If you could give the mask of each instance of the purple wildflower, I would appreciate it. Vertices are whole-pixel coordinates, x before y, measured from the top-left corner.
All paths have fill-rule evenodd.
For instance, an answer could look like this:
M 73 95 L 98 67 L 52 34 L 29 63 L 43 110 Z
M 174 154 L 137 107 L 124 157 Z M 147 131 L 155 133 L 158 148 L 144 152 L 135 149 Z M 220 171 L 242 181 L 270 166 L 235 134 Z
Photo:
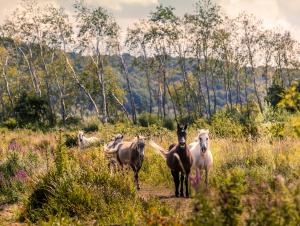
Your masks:
M 24 170 L 20 170 L 15 174 L 14 179 L 15 179 L 19 181 L 25 181 L 26 180 L 28 176 L 26 172 Z
M 198 190 L 200 185 L 201 179 L 202 179 L 198 169 L 196 169 L 196 176 L 194 177 L 190 176 L 191 187 L 192 186 L 197 192 Z
M 13 151 L 22 151 L 22 149 L 21 145 L 17 143 L 16 139 L 12 139 L 9 144 L 8 146 L 8 150 Z

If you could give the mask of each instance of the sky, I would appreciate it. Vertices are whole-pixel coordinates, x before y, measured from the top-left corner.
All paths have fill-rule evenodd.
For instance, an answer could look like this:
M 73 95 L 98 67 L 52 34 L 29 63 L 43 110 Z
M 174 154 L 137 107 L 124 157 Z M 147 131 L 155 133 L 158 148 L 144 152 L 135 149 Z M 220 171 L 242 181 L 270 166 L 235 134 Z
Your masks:
M 300 40 L 300 0 L 214 0 L 221 6 L 222 12 L 232 17 L 236 16 L 243 11 L 253 14 L 264 22 L 265 26 L 269 28 L 277 28 L 290 31 L 295 39 Z M 106 8 L 114 15 L 125 34 L 127 26 L 141 19 L 148 17 L 158 4 L 171 5 L 175 7 L 177 15 L 182 15 L 187 12 L 192 12 L 195 4 L 195 0 L 86 0 L 86 4 L 93 6 L 102 6 Z M 0 0 L 0 23 L 2 23 L 6 16 L 15 8 L 19 1 L 20 0 Z M 37 2 L 44 3 L 52 3 L 58 6 L 61 6 L 67 9 L 67 11 L 71 12 L 74 0 L 36 0 Z

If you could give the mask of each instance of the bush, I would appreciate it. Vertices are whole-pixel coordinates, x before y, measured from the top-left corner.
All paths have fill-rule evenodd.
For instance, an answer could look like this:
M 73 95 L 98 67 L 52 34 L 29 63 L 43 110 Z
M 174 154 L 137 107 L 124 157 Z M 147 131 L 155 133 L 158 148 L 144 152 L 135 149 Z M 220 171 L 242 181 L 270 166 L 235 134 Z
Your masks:
M 17 128 L 17 120 L 14 118 L 9 118 L 2 123 L 4 127 L 8 128 L 9 129 L 13 129 Z
M 236 121 L 238 120 L 232 118 L 229 113 L 223 110 L 219 110 L 212 118 L 211 123 L 211 127 L 212 133 L 218 137 L 224 138 L 225 137 L 231 137 L 238 138 L 242 136 L 243 128 L 239 121 Z
M 143 127 L 147 127 L 151 125 L 158 124 L 159 124 L 159 119 L 155 116 L 151 114 L 147 113 L 142 113 L 138 118 L 139 125 L 141 125 Z
M 276 108 L 278 103 L 282 100 L 282 97 L 284 93 L 284 88 L 281 86 L 274 83 L 269 87 L 267 91 L 267 95 L 265 99 L 266 99 L 267 103 L 269 103 L 272 107 Z
M 75 217 L 81 219 L 87 218 L 96 220 L 101 225 L 109 225 L 119 223 L 126 223 L 129 214 L 134 214 L 132 208 L 135 204 L 136 200 L 136 195 L 133 184 L 128 179 L 124 180 L 124 176 L 118 175 L 111 176 L 105 167 L 90 167 L 89 163 L 81 162 L 81 165 L 77 162 L 73 162 L 59 174 L 57 170 L 50 172 L 39 180 L 28 200 L 25 210 L 22 217 L 31 221 L 29 222 L 35 222 L 48 221 L 51 217 L 56 216 L 71 218 Z
M 87 132 L 94 132 L 99 131 L 99 126 L 97 122 L 88 122 L 83 128 L 84 131 Z
M 77 134 L 66 134 L 64 135 L 65 137 L 65 145 L 69 148 L 70 148 L 74 147 L 78 145 L 78 141 Z
M 193 213 L 191 219 L 188 220 L 188 225 L 202 226 L 206 225 L 211 226 L 217 225 L 221 225 L 221 221 L 220 216 L 216 211 L 214 208 L 214 203 L 210 199 L 205 192 L 206 191 L 199 191 L 196 195 L 195 200 Z
M 17 102 L 14 110 L 16 113 L 16 118 L 19 126 L 32 128 L 33 127 L 46 127 L 50 126 L 51 122 L 50 118 L 50 110 L 47 103 L 46 99 L 43 97 L 39 97 L 35 95 L 33 95 L 23 94 Z
M 197 129 L 206 128 L 210 128 L 210 127 L 206 119 L 204 118 L 200 118 L 198 119 L 194 122 L 192 126 Z
M 7 158 L 0 166 L 0 194 L 4 196 L 3 200 L 0 199 L 0 204 L 8 203 L 12 203 L 16 202 L 20 199 L 21 193 L 25 190 L 26 184 L 24 183 L 27 179 L 28 175 L 20 161 L 20 158 L 17 152 L 14 151 L 9 154 Z
M 169 118 L 165 118 L 163 121 L 163 126 L 162 124 L 163 127 L 168 129 L 171 130 L 175 130 L 176 127 L 173 119 Z
M 246 183 L 245 179 L 245 175 L 243 171 L 237 168 L 231 172 L 232 173 L 227 175 L 227 176 L 221 184 L 219 190 L 220 188 L 220 198 L 219 203 L 221 207 L 221 211 L 223 219 L 223 225 L 230 225 L 234 226 L 236 225 L 240 225 L 241 215 L 243 212 L 243 208 L 241 200 L 241 197 L 245 189 L 245 185 Z
M 66 118 L 65 122 L 66 126 L 76 126 L 80 125 L 81 121 L 82 121 L 80 117 L 72 116 L 70 116 Z

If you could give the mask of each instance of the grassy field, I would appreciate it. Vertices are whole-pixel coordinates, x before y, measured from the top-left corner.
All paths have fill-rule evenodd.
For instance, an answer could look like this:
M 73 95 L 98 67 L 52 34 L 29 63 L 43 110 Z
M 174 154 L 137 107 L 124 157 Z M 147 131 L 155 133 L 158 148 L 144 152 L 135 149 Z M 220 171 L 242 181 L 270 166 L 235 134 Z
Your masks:
M 50 131 L 46 133 L 27 130 L 10 130 L 2 129 L 0 143 L 0 215 L 1 225 L 22 224 L 53 225 L 111 225 L 116 224 L 125 225 L 300 225 L 300 141 L 296 139 L 275 140 L 259 139 L 255 141 L 240 139 L 222 139 L 212 136 L 211 147 L 214 158 L 214 165 L 209 178 L 209 189 L 205 190 L 201 187 L 199 191 L 192 190 L 192 199 L 177 199 L 173 197 L 173 184 L 171 175 L 163 159 L 158 155 L 147 145 L 145 152 L 145 160 L 140 175 L 141 191 L 135 191 L 132 172 L 111 174 L 107 167 L 108 163 L 103 153 L 102 146 L 80 151 L 77 146 L 71 147 L 76 138 L 76 130 Z M 164 147 L 176 141 L 175 132 L 164 129 L 136 127 L 120 124 L 101 127 L 99 131 L 90 133 L 102 139 L 102 143 L 107 142 L 115 133 L 124 133 L 126 140 L 130 140 L 138 133 L 144 134 Z M 195 129 L 190 128 L 188 135 L 189 142 L 193 140 L 197 133 Z

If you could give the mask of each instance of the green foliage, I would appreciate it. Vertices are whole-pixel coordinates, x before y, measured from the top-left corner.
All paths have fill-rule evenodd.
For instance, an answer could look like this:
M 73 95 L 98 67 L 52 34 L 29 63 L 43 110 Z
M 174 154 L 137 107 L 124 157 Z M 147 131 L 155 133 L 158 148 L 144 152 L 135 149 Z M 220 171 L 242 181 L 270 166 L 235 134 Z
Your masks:
M 139 125 L 141 125 L 143 127 L 147 127 L 154 124 L 158 124 L 159 120 L 157 117 L 152 114 L 148 113 L 143 113 L 139 115 L 138 119 Z
M 128 180 L 124 180 L 124 177 L 120 175 L 110 175 L 108 169 L 99 165 L 99 159 L 94 159 L 100 167 L 90 167 L 89 163 L 81 162 L 73 162 L 60 174 L 56 171 L 51 171 L 37 182 L 33 191 L 29 198 L 26 208 L 23 214 L 23 218 L 30 220 L 31 222 L 46 221 L 53 216 L 68 217 L 76 217 L 80 219 L 86 218 L 95 220 L 100 224 L 105 224 L 122 223 L 126 222 L 129 214 L 134 214 L 130 211 L 136 206 L 135 202 L 137 202 L 133 184 Z M 92 214 L 96 212 L 98 214 Z
M 194 210 L 192 216 L 188 221 L 188 225 L 203 226 L 207 225 L 208 226 L 221 225 L 221 220 L 220 216 L 215 208 L 214 209 L 214 204 L 210 198 L 206 195 L 204 190 L 201 190 L 196 194 L 194 206 Z
M 167 205 L 163 204 L 165 203 L 160 203 L 160 201 L 152 198 L 147 202 L 144 203 L 145 212 L 143 216 L 143 220 L 145 225 L 155 226 L 160 225 L 171 225 L 169 226 L 183 225 L 183 221 L 175 212 L 170 210 Z
M 9 129 L 13 129 L 17 128 L 18 124 L 16 119 L 14 118 L 9 118 L 3 122 L 2 125 L 7 128 Z
M 81 121 L 82 121 L 81 118 L 74 116 L 69 116 L 71 117 L 67 117 L 65 123 L 67 126 L 76 126 L 80 125 Z
M 28 176 L 23 165 L 20 160 L 19 154 L 14 151 L 9 154 L 7 158 L 0 166 L 0 204 L 9 203 L 13 203 L 19 201 L 21 196 L 26 187 L 25 182 L 26 181 Z
M 267 91 L 266 101 L 273 107 L 277 107 L 278 103 L 282 100 L 282 96 L 284 93 L 284 88 L 281 86 L 275 83 L 273 83 L 272 86 L 269 87 Z
M 238 138 L 242 136 L 243 127 L 241 125 L 234 117 L 227 112 L 223 110 L 219 110 L 212 118 L 211 123 L 211 127 L 212 133 L 218 137 L 233 137 Z
M 76 134 L 75 133 L 69 134 L 71 133 L 66 133 L 64 136 L 65 143 L 66 147 L 70 148 L 74 147 L 78 145 L 78 139 Z
M 168 129 L 171 130 L 175 130 L 176 126 L 174 120 L 170 118 L 165 118 L 163 121 L 162 125 L 163 127 Z
M 260 197 L 255 204 L 252 209 L 251 214 L 247 221 L 247 225 L 277 225 L 281 226 L 288 225 L 298 225 L 300 221 L 299 208 L 300 196 L 299 183 L 286 188 L 285 181 L 282 176 L 278 175 L 277 177 L 272 180 L 271 185 L 264 189 L 265 192 L 261 192 Z
M 294 82 L 291 86 L 291 87 L 284 91 L 282 98 L 278 104 L 278 107 L 283 108 L 291 112 L 295 112 L 300 110 L 300 83 L 298 83 Z
M 15 107 L 14 111 L 16 112 L 16 118 L 18 122 L 18 124 L 22 127 L 30 127 L 28 128 L 37 127 L 46 127 L 50 125 L 49 117 L 50 113 L 47 102 L 44 97 L 39 97 L 34 95 L 23 93 L 16 104 Z
M 95 121 L 91 121 L 87 122 L 84 126 L 83 129 L 85 132 L 94 132 L 99 131 L 99 123 Z
M 226 176 L 220 186 L 220 198 L 219 203 L 221 207 L 221 211 L 223 218 L 223 225 L 231 225 L 233 226 L 240 225 L 241 215 L 243 211 L 243 207 L 241 201 L 241 197 L 245 189 L 245 184 L 246 184 L 244 171 L 236 169 Z

